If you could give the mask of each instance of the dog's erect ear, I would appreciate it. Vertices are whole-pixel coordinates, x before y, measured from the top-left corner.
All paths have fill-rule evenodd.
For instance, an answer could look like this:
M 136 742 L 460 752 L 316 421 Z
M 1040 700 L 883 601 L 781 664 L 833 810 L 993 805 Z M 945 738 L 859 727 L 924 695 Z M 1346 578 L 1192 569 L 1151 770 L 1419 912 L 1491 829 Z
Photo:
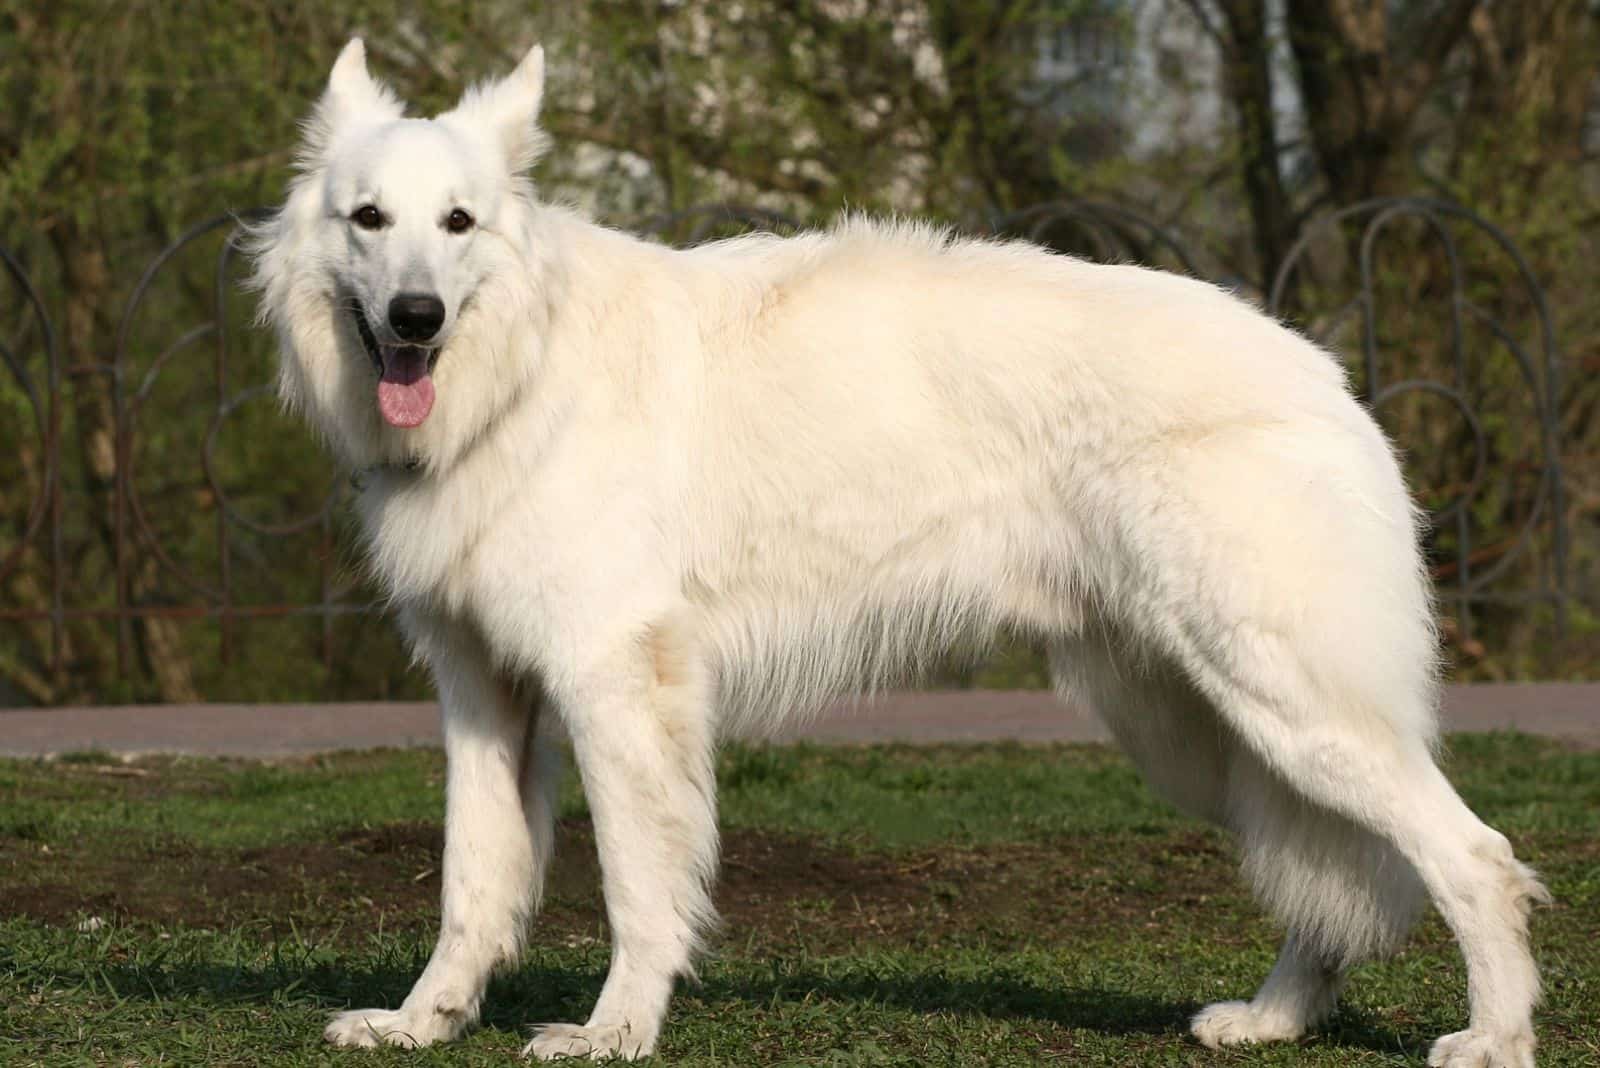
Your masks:
M 321 106 L 333 126 L 357 120 L 366 115 L 382 118 L 398 117 L 402 110 L 392 93 L 371 77 L 367 69 L 365 45 L 361 38 L 353 38 L 342 49 L 333 66 Z
M 353 38 L 344 46 L 333 65 L 325 92 L 319 101 L 306 128 L 306 157 L 316 158 L 340 132 L 354 125 L 395 120 L 403 116 L 404 106 L 390 89 L 371 77 L 367 69 L 365 47 L 361 38 Z
M 542 102 L 545 76 L 544 50 L 535 44 L 514 70 L 502 80 L 473 87 L 463 97 L 457 107 L 444 118 L 456 119 L 476 126 L 491 136 L 502 149 L 509 169 L 518 174 L 530 167 L 542 153 L 547 143 L 547 137 L 537 123 Z

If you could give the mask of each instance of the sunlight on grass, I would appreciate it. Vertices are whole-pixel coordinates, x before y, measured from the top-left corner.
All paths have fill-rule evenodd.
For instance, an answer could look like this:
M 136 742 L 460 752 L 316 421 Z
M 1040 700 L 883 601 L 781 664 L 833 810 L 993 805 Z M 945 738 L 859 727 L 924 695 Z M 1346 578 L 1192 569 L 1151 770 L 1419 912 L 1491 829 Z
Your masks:
M 658 1061 L 686 1065 L 1419 1065 L 1431 1037 L 1463 1025 L 1463 970 L 1447 933 L 1433 917 L 1398 959 L 1361 968 L 1329 1030 L 1291 1047 L 1211 1055 L 1185 1038 L 1185 1017 L 1206 1000 L 1247 994 L 1271 965 L 1277 933 L 1238 886 L 1230 845 L 1158 803 L 1119 756 L 1098 747 L 730 748 L 719 764 L 727 859 L 718 901 L 729 920 L 696 984 L 682 986 Z M 435 918 L 443 759 L 437 752 L 395 751 L 263 764 L 191 759 L 0 761 L 0 1064 L 351 1065 L 319 1040 L 325 1013 L 355 1003 L 396 1005 L 427 957 Z M 1533 923 L 1549 991 L 1540 1017 L 1543 1066 L 1595 1065 L 1600 1039 L 1600 757 L 1519 736 L 1456 738 L 1446 768 L 1471 802 L 1543 871 L 1559 901 Z M 574 784 L 567 785 L 560 859 L 525 965 L 494 983 L 481 1029 L 453 1047 L 354 1055 L 361 1064 L 505 1064 L 513 1060 L 532 1022 L 582 1017 L 603 980 L 607 953 L 586 813 Z

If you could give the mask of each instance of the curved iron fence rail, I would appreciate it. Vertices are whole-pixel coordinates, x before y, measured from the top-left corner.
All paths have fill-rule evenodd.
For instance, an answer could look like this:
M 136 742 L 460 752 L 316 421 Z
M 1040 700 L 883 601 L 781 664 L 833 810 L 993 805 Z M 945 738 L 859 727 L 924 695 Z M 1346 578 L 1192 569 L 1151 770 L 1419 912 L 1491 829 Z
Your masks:
M 241 224 L 264 215 L 262 211 L 215 217 L 190 227 L 145 266 L 120 314 L 108 359 L 75 364 L 64 378 L 74 389 L 92 389 L 103 381 L 111 412 L 112 472 L 109 487 L 111 582 L 109 603 L 67 603 L 67 562 L 63 555 L 62 417 L 65 391 L 55 330 L 32 282 L 11 253 L 0 246 L 0 259 L 33 311 L 43 337 L 41 349 L 48 372 L 49 395 L 41 400 L 23 354 L 0 342 L 0 353 L 39 419 L 44 472 L 30 516 L 16 544 L 0 556 L 0 581 L 20 564 L 48 514 L 50 607 L 0 605 L 0 621 L 50 621 L 52 670 L 60 671 L 65 623 L 72 620 L 105 620 L 116 625 L 118 667 L 124 674 L 129 666 L 133 621 L 145 618 L 216 619 L 220 625 L 222 657 L 231 657 L 235 622 L 245 619 L 314 615 L 322 620 L 324 660 L 332 656 L 331 627 L 335 617 L 378 607 L 336 586 L 332 566 L 335 516 L 343 483 L 339 479 L 314 513 L 286 523 L 263 524 L 237 509 L 215 467 L 214 452 L 219 429 L 244 403 L 271 390 L 264 383 L 236 389 L 232 381 L 226 304 L 236 286 L 233 273 L 240 251 Z M 215 401 L 198 459 L 205 485 L 216 506 L 215 533 L 218 575 L 209 579 L 175 556 L 155 530 L 137 482 L 140 417 L 162 374 L 176 358 L 210 341 Z M 317 600 L 241 602 L 235 595 L 232 552 L 236 528 L 276 538 L 314 528 L 321 536 L 321 551 L 316 553 L 321 595 Z M 215 260 L 203 318 L 177 333 L 136 379 L 129 359 L 141 313 L 168 267 L 181 253 L 219 234 L 224 235 Z M 146 552 L 159 571 L 189 595 L 186 601 L 135 596 L 132 563 L 137 552 Z
M 105 379 L 114 421 L 111 515 L 114 587 L 109 604 L 67 604 L 63 551 L 62 422 L 64 379 L 57 335 L 42 298 L 16 257 L 0 246 L 0 260 L 38 335 L 29 348 L 0 338 L 0 357 L 32 412 L 39 449 L 33 493 L 14 545 L 0 545 L 0 581 L 16 571 L 35 548 L 35 566 L 47 572 L 48 605 L 0 605 L 0 621 L 49 624 L 53 670 L 59 670 L 67 620 L 102 619 L 116 624 L 119 665 L 127 666 L 132 621 L 146 617 L 218 620 L 224 660 L 232 653 L 234 624 L 251 618 L 300 616 L 320 619 L 323 658 L 332 658 L 334 619 L 379 608 L 357 585 L 339 582 L 333 565 L 336 521 L 347 482 L 335 475 L 317 506 L 296 517 L 272 522 L 245 513 L 224 486 L 215 455 L 220 431 L 244 406 L 270 391 L 268 384 L 235 382 L 227 308 L 240 248 L 239 216 L 208 219 L 185 232 L 146 266 L 124 307 L 108 360 L 72 368 L 71 389 L 90 389 Z M 1445 593 L 1466 628 L 1475 605 L 1538 601 L 1553 605 L 1561 626 L 1566 602 L 1566 539 L 1561 502 L 1558 408 L 1559 362 L 1544 294 L 1516 246 L 1503 231 L 1461 207 L 1432 200 L 1403 198 L 1367 202 L 1321 217 L 1290 251 L 1264 302 L 1273 314 L 1300 313 L 1298 293 L 1318 236 L 1361 224 L 1352 240 L 1359 266 L 1355 293 L 1311 331 L 1324 339 L 1359 313 L 1364 398 L 1377 412 L 1400 394 L 1421 392 L 1444 399 L 1460 412 L 1473 456 L 1473 477 L 1451 501 L 1431 514 L 1436 530 L 1450 524 L 1456 538 Z M 214 508 L 216 576 L 204 576 L 162 542 L 134 477 L 141 415 L 162 374 L 180 355 L 209 342 L 214 399 L 198 460 Z M 1465 329 L 1469 322 L 1483 325 L 1520 367 L 1539 426 L 1538 488 L 1511 544 L 1480 569 L 1469 513 L 1494 470 L 1494 460 L 1473 395 Z M 1399 219 L 1419 219 L 1443 249 L 1448 268 L 1447 303 L 1451 316 L 1451 378 L 1387 381 L 1376 316 L 1374 249 Z M 988 232 L 998 236 L 1019 236 L 1094 259 L 1147 263 L 1201 275 L 1189 247 L 1172 229 L 1116 204 L 1059 200 L 993 219 Z M 179 253 L 221 236 L 202 317 L 155 352 L 135 382 L 130 361 L 139 316 Z M 235 540 L 245 534 L 269 540 L 314 534 L 318 542 L 316 599 L 241 599 L 235 572 Z M 1485 235 L 1511 266 L 1510 281 L 1523 290 L 1536 324 L 1527 338 L 1468 296 L 1456 227 Z M 801 224 L 781 213 L 739 204 L 712 204 L 642 220 L 635 231 L 685 244 L 755 229 L 791 232 Z M 186 594 L 177 603 L 136 596 L 132 576 L 139 551 Z M 1493 588 L 1544 534 L 1550 547 L 1531 587 L 1509 591 Z
M 1171 229 L 1134 211 L 1113 203 L 1084 200 L 1063 200 L 1043 203 L 996 217 L 990 224 L 991 233 L 1021 238 L 1065 252 L 1082 255 L 1101 262 L 1131 262 L 1151 266 L 1168 266 L 1198 278 L 1203 275 L 1185 242 Z
M 324 621 L 324 657 L 331 656 L 330 627 L 335 615 L 365 609 L 334 595 L 330 568 L 336 495 L 331 493 L 315 513 L 296 522 L 269 527 L 254 522 L 236 509 L 217 473 L 212 457 L 219 428 L 246 402 L 271 388 L 262 384 L 235 391 L 231 385 L 226 304 L 232 286 L 230 269 L 239 255 L 240 224 L 264 214 L 255 211 L 242 216 L 223 215 L 192 226 L 146 267 L 125 307 L 118 326 L 110 364 L 116 422 L 117 462 L 114 489 L 116 597 L 113 612 L 118 624 L 118 665 L 126 667 L 131 639 L 128 626 L 133 619 L 148 616 L 187 618 L 206 616 L 219 620 L 223 660 L 231 658 L 235 619 L 269 616 L 317 615 Z M 200 467 L 216 508 L 217 579 L 209 581 L 173 557 L 154 530 L 138 489 L 135 441 L 140 414 L 162 371 L 177 353 L 212 340 L 215 404 L 200 453 Z M 134 328 L 163 268 L 191 245 L 220 232 L 227 233 L 216 257 L 209 310 L 211 317 L 188 328 L 158 353 L 131 392 L 127 364 Z M 323 534 L 323 551 L 318 554 L 322 595 L 315 603 L 239 603 L 235 598 L 233 575 L 233 533 L 235 526 L 277 536 L 316 526 Z M 136 546 L 151 554 L 162 571 L 198 599 L 198 604 L 142 603 L 131 591 L 130 554 Z

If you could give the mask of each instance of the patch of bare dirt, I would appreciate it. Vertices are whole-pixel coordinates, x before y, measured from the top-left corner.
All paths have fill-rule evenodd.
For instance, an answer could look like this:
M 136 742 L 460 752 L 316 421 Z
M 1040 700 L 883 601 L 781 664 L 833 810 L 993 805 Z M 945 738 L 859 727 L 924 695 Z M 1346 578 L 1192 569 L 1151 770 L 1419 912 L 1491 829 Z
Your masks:
M 725 833 L 717 898 L 727 944 L 806 948 L 813 952 L 852 950 L 864 944 L 927 945 L 975 942 L 998 946 L 1069 939 L 1082 929 L 1165 924 L 1175 909 L 1206 909 L 1211 899 L 1241 896 L 1233 861 L 1219 838 L 1202 832 L 932 850 L 889 854 L 854 851 L 804 837 L 735 829 Z M 52 924 L 75 924 L 88 915 L 111 922 L 215 928 L 245 926 L 298 931 L 334 940 L 365 938 L 381 919 L 386 930 L 426 930 L 437 922 L 442 834 L 436 825 L 402 824 L 349 830 L 332 839 L 245 850 L 198 849 L 181 843 L 136 843 L 114 852 L 50 844 L 25 836 L 0 837 L 0 911 Z M 548 943 L 603 936 L 603 913 L 592 829 L 586 821 L 565 821 L 534 941 Z
M 438 899 L 438 830 L 423 826 L 403 825 L 350 832 L 331 842 L 296 843 L 248 850 L 201 849 L 180 841 L 140 842 L 114 851 L 0 838 L 0 910 L 50 923 L 74 923 L 88 914 L 112 922 L 144 922 L 156 925 L 214 928 L 250 925 L 327 931 L 384 912 L 392 921 L 423 912 Z

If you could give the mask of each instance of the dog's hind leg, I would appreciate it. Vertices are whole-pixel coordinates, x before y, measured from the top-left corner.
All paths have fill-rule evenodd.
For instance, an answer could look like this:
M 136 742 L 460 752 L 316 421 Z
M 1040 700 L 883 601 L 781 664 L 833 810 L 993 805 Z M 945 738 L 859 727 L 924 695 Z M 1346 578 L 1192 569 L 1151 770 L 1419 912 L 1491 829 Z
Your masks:
M 1140 500 L 1144 515 L 1161 514 L 1160 530 L 1131 533 L 1126 593 L 1109 604 L 1203 696 L 1253 765 L 1234 761 L 1227 816 L 1244 840 L 1249 874 L 1302 946 L 1325 965 L 1342 964 L 1391 945 L 1406 928 L 1419 881 L 1455 935 L 1467 963 L 1471 1026 L 1434 1044 L 1431 1063 L 1442 1068 L 1528 1068 L 1533 1062 L 1532 1010 L 1540 988 L 1526 930 L 1529 906 L 1546 895 L 1533 874 L 1516 860 L 1507 841 L 1466 807 L 1434 762 L 1436 645 L 1426 579 L 1416 550 L 1412 508 L 1381 433 L 1352 413 L 1308 420 L 1285 413 L 1284 422 L 1228 428 L 1165 450 L 1119 490 Z M 1309 976 L 1292 955 L 1282 974 Z
M 1530 1014 L 1539 992 L 1537 969 L 1528 948 L 1528 908 L 1548 896 L 1532 872 L 1515 859 L 1508 841 L 1470 812 L 1435 764 L 1426 739 L 1413 726 L 1429 719 L 1420 709 L 1404 709 L 1391 718 L 1372 705 L 1386 689 L 1399 701 L 1420 700 L 1427 687 L 1351 678 L 1316 662 L 1319 646 L 1260 631 L 1235 646 L 1227 659 L 1194 650 L 1194 674 L 1246 748 L 1258 757 L 1265 775 L 1298 794 L 1304 808 L 1285 817 L 1257 804 L 1251 809 L 1277 852 L 1262 852 L 1263 871 L 1276 867 L 1268 899 L 1326 959 L 1356 957 L 1383 945 L 1383 935 L 1403 926 L 1389 922 L 1406 912 L 1408 867 L 1419 877 L 1459 942 L 1468 967 L 1470 1028 L 1435 1042 L 1429 1063 L 1442 1068 L 1532 1068 L 1534 1043 Z M 1356 863 L 1378 865 L 1377 893 L 1323 896 L 1328 877 L 1302 879 L 1304 873 L 1329 876 Z M 1325 814 L 1337 815 L 1349 829 L 1330 838 Z M 1324 828 L 1308 836 L 1293 829 L 1307 815 Z M 1345 877 L 1345 887 L 1362 886 L 1356 875 Z
M 1342 982 L 1343 971 L 1340 965 L 1327 963 L 1315 948 L 1293 933 L 1286 938 L 1276 964 L 1258 992 L 1250 1001 L 1224 1001 L 1205 1006 L 1191 1021 L 1191 1033 L 1203 1044 L 1212 1048 L 1241 1044 L 1292 1040 L 1298 1038 L 1333 1011 Z
M 491 971 L 517 958 L 548 850 L 547 802 L 536 804 L 537 823 L 547 828 L 537 844 L 525 814 L 520 781 L 527 779 L 531 705 L 493 672 L 481 644 L 467 631 L 439 620 L 412 615 L 405 622 L 419 653 L 434 672 L 443 711 L 444 744 L 447 758 L 445 836 L 442 870 L 442 923 L 431 960 L 398 1010 L 365 1009 L 341 1013 L 328 1025 L 324 1036 L 334 1044 L 352 1046 L 398 1045 L 412 1047 L 454 1038 L 475 1021 Z
M 680 630 L 663 623 L 620 646 L 580 675 L 570 693 L 558 696 L 593 819 L 613 946 L 611 968 L 592 1014 L 586 1024 L 552 1024 L 541 1027 L 523 1052 L 542 1059 L 566 1057 L 640 1057 L 653 1052 L 677 976 L 689 973 L 701 933 L 714 917 L 709 888 L 716 861 L 715 776 L 708 676 Z
M 1239 838 L 1245 857 L 1245 872 L 1259 895 L 1290 929 L 1276 966 L 1254 999 L 1211 1004 L 1194 1018 L 1193 1032 L 1207 1046 L 1294 1039 L 1318 1023 L 1335 1007 L 1345 967 L 1368 952 L 1380 952 L 1397 942 L 1415 913 L 1420 887 L 1408 864 L 1381 840 L 1328 811 L 1314 808 L 1272 776 L 1220 718 L 1211 703 L 1163 657 L 1140 648 L 1110 629 L 1092 626 L 1082 634 L 1051 646 L 1051 662 L 1056 685 L 1065 700 L 1089 705 L 1154 788 L 1185 812 L 1226 827 Z M 1331 921 L 1337 931 L 1322 930 Z
M 1277 963 L 1258 992 L 1250 1001 L 1228 1001 L 1206 1006 L 1190 1023 L 1194 1037 L 1209 1047 L 1296 1039 L 1334 1010 L 1346 969 L 1360 961 L 1392 952 L 1410 929 L 1425 894 L 1415 870 L 1386 840 L 1323 807 L 1311 804 L 1269 772 L 1254 753 L 1236 743 L 1228 781 L 1225 823 L 1237 834 L 1244 854 L 1244 873 L 1260 899 L 1289 929 Z

